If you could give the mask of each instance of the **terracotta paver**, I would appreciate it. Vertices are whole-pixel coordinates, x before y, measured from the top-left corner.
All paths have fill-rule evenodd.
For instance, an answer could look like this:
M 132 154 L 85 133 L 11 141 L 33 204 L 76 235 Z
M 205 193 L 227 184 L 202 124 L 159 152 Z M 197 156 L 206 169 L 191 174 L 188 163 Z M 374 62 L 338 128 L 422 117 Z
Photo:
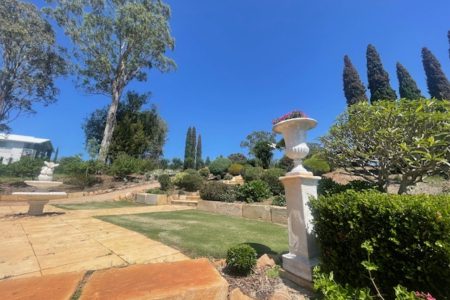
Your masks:
M 36 217 L 22 216 L 16 214 L 27 212 L 28 206 L 0 206 L 0 241 L 0 280 L 6 278 L 18 278 L 60 273 L 102 269 L 137 264 L 186 260 L 188 258 L 177 250 L 156 241 L 149 239 L 143 235 L 92 217 L 102 215 L 117 215 L 188 209 L 182 206 L 159 206 L 131 207 L 108 209 L 66 211 L 47 204 L 44 212 L 55 212 L 61 214 Z
M 207 259 L 198 259 L 178 262 L 141 265 L 135 265 L 124 268 L 114 268 L 95 272 L 85 286 L 81 295 L 80 300 L 100 300 L 125 299 L 129 300 L 134 299 L 194 299 L 223 300 L 227 299 L 228 289 L 228 284 Z
M 39 277 L 8 280 L 0 281 L 0 299 L 17 300 L 40 299 L 65 300 L 69 300 L 77 288 L 84 275 L 84 271 L 79 273 L 69 273 Z

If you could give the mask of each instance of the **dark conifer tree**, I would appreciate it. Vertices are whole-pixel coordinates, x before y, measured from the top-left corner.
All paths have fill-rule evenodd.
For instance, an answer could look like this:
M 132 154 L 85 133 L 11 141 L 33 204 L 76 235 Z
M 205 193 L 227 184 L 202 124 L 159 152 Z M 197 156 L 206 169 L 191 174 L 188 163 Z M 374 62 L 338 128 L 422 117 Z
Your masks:
M 390 85 L 389 79 L 389 75 L 384 69 L 382 64 L 381 59 L 378 53 L 373 45 L 369 44 L 367 48 L 366 58 L 367 58 L 368 87 L 371 93 L 371 97 L 370 98 L 371 102 L 379 100 L 390 100 L 394 101 L 397 97 L 395 92 Z
M 424 68 L 426 75 L 428 89 L 429 93 L 432 98 L 441 99 L 445 99 L 450 100 L 450 84 L 443 71 L 442 70 L 441 65 L 437 59 L 428 48 L 422 48 L 422 60 Z
M 447 38 L 448 36 L 449 48 L 449 59 L 450 57 L 450 29 L 448 32 Z
M 191 147 L 192 139 L 192 129 L 193 128 L 189 127 L 186 136 L 185 146 L 184 165 L 184 169 L 191 168 L 194 162 L 192 159 L 192 145 Z
M 207 156 L 205 161 L 205 165 L 208 166 L 210 165 L 211 161 L 209 156 Z
M 191 167 L 195 169 L 196 163 L 196 149 L 197 137 L 196 128 L 194 127 L 192 127 L 191 135 L 190 139 L 191 137 L 190 145 L 191 149 L 190 151 L 191 155 L 190 157 L 193 163 Z
M 202 139 L 200 133 L 198 136 L 196 150 L 196 169 L 199 169 L 203 167 L 202 152 Z
M 423 98 L 423 96 L 421 93 L 420 89 L 418 88 L 416 83 L 404 66 L 399 63 L 396 64 L 396 65 L 398 81 L 399 81 L 399 90 L 400 98 L 403 98 L 413 100 Z
M 350 106 L 358 102 L 363 101 L 367 102 L 368 100 L 366 94 L 366 89 L 363 84 L 357 71 L 354 67 L 351 61 L 347 55 L 345 55 L 344 58 L 343 83 L 345 96 L 347 100 L 347 105 Z

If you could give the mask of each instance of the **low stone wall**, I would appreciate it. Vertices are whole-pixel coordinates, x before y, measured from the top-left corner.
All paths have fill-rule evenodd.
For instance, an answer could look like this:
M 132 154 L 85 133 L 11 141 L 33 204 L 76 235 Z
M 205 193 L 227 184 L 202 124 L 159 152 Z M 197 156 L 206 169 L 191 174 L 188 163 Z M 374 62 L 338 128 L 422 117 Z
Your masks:
M 151 205 L 167 205 L 168 203 L 168 196 L 163 194 L 155 194 L 141 193 L 137 193 L 135 197 L 135 201 L 138 203 L 146 204 Z
M 265 221 L 274 223 L 287 225 L 287 211 L 286 207 L 282 207 L 274 206 L 253 204 L 233 203 L 215 201 L 199 200 L 198 202 L 197 209 L 203 211 L 211 212 L 221 214 Z

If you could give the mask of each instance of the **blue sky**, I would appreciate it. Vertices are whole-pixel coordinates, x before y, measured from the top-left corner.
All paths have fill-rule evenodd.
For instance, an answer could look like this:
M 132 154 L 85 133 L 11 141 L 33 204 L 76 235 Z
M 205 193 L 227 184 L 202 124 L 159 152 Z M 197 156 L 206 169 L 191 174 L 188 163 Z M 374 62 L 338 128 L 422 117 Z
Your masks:
M 204 156 L 214 157 L 244 151 L 238 144 L 253 130 L 271 130 L 271 120 L 293 109 L 301 109 L 320 123 L 310 134 L 310 141 L 326 133 L 338 114 L 345 110 L 345 100 L 342 89 L 342 77 L 343 55 L 348 54 L 366 84 L 365 51 L 368 43 L 375 45 L 391 78 L 391 84 L 397 90 L 398 86 L 394 65 L 398 60 L 408 69 L 426 95 L 427 91 L 420 55 L 421 47 L 426 46 L 438 57 L 448 78 L 450 74 L 447 33 L 450 28 L 450 0 L 423 1 L 415 0 L 340 0 L 303 1 L 285 0 L 274 1 L 260 0 L 232 0 L 222 1 L 200 0 L 188 1 L 166 1 L 172 8 L 171 28 L 176 41 L 175 51 L 167 54 L 177 62 L 178 70 L 166 75 L 151 70 L 147 83 L 132 84 L 132 88 L 142 92 L 150 91 L 154 94 L 151 102 L 156 105 L 170 128 L 165 149 L 165 157 L 183 157 L 186 129 L 194 125 L 202 135 Z M 60 91 L 57 103 L 46 108 L 36 107 L 37 115 L 20 118 L 11 124 L 14 133 L 50 138 L 63 156 L 84 153 L 84 136 L 80 125 L 92 111 L 109 103 L 109 99 L 99 96 L 91 96 L 74 88 L 73 78 L 58 79 Z M 44 1 L 34 0 L 40 7 Z M 67 41 L 60 39 L 63 46 Z

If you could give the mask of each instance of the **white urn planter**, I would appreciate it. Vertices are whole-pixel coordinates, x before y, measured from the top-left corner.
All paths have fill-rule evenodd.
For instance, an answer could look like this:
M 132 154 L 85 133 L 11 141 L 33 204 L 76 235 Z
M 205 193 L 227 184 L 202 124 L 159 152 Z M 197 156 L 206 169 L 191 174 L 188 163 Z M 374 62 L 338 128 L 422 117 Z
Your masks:
M 285 142 L 285 155 L 294 160 L 294 168 L 287 174 L 308 174 L 312 175 L 312 173 L 307 171 L 302 164 L 303 159 L 307 156 L 309 152 L 309 148 L 306 143 L 307 135 L 307 131 L 313 128 L 317 125 L 317 121 L 313 119 L 309 118 L 293 118 L 278 123 L 273 126 L 273 131 L 274 131 L 283 135 Z
M 317 197 L 317 187 L 320 177 L 315 176 L 304 168 L 302 164 L 303 159 L 308 155 L 309 149 L 306 143 L 307 135 L 307 131 L 313 128 L 317 125 L 317 121 L 309 118 L 293 118 L 276 123 L 273 127 L 273 131 L 282 134 L 284 138 L 286 147 L 285 154 L 290 158 L 294 160 L 294 168 L 279 180 L 284 184 L 287 205 L 288 221 L 289 247 L 289 253 L 282 256 L 283 268 L 286 272 L 288 278 L 306 287 L 312 287 L 312 269 L 318 262 L 319 251 L 317 245 L 312 223 L 312 215 L 308 203 L 310 197 Z

